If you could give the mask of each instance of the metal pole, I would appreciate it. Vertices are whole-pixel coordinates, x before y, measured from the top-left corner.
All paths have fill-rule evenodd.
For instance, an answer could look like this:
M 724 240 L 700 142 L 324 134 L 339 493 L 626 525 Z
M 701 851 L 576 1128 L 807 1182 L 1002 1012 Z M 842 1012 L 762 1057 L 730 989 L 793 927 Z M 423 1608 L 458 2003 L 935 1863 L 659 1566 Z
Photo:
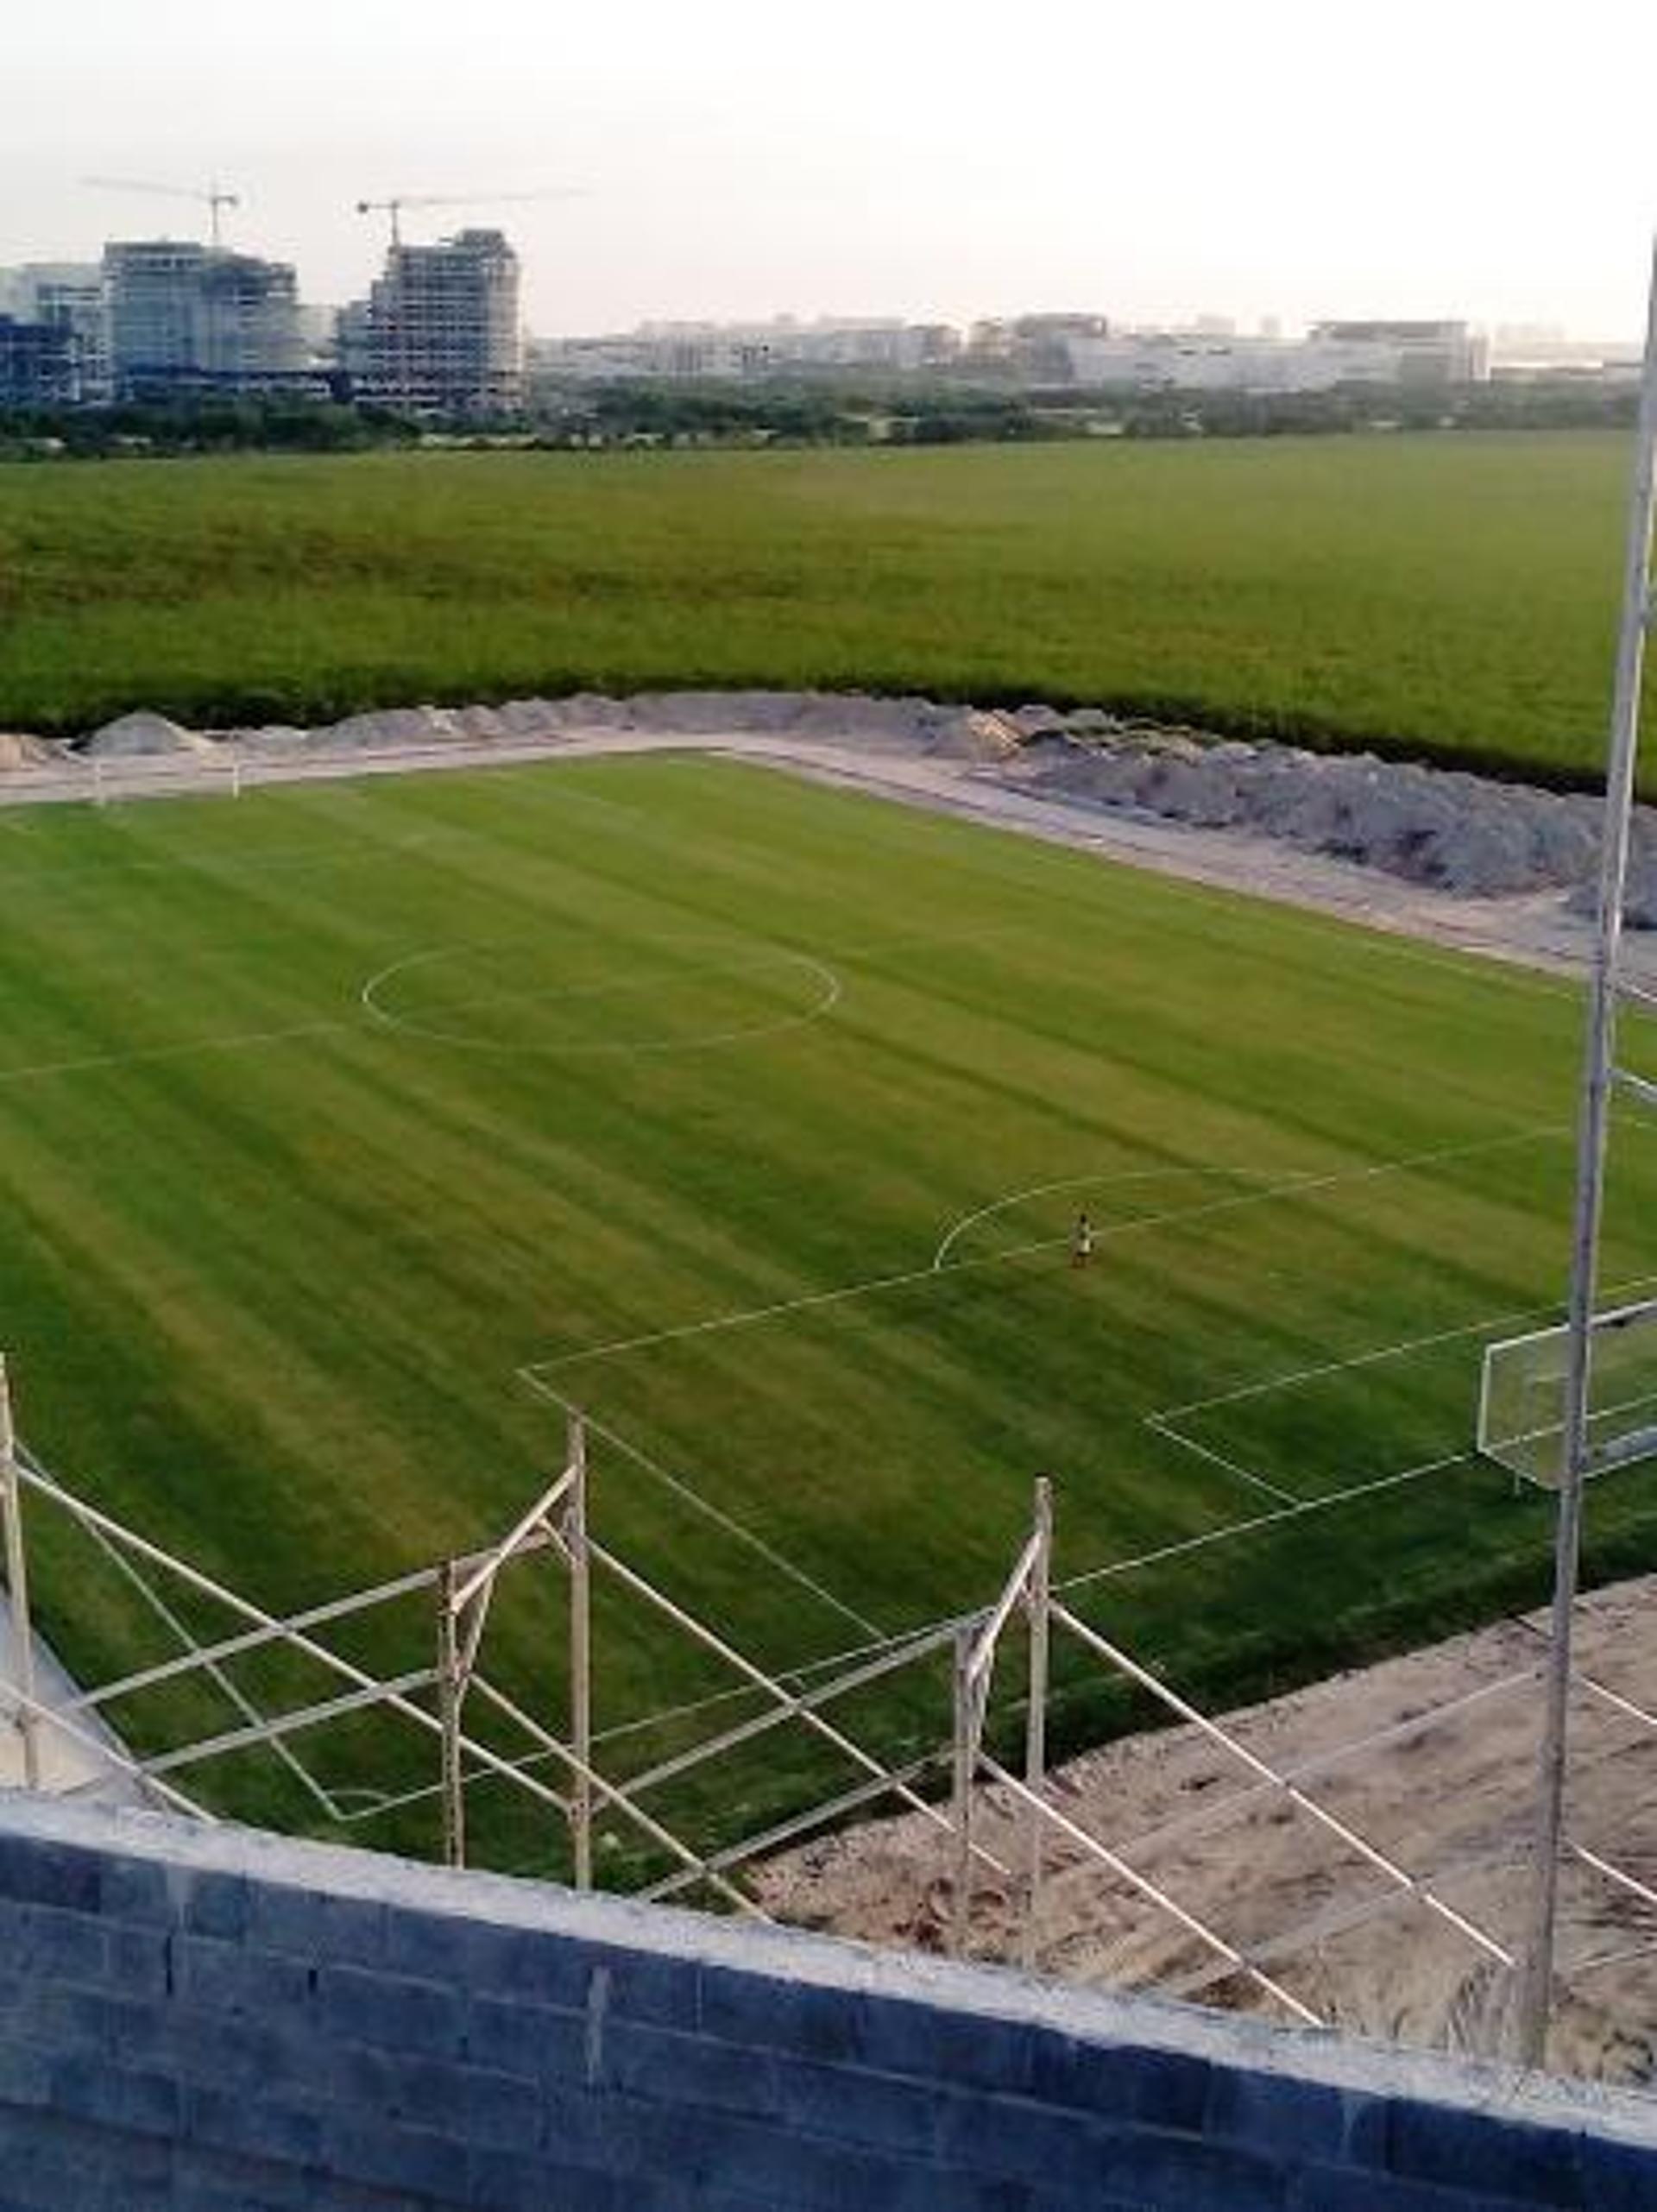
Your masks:
M 1029 1686 L 1026 1732 L 1025 1783 L 1037 1802 L 1046 1778 L 1047 1703 L 1049 1692 L 1053 1519 L 1050 1480 L 1038 1476 L 1035 1484 L 1035 1528 L 1036 1541 L 1028 1585 L 1029 1642 Z M 1026 1893 L 1022 1956 L 1026 1969 L 1035 1966 L 1038 1948 L 1037 1922 L 1042 1887 L 1043 1824 L 1040 1812 L 1032 1806 L 1026 1810 Z
M 446 1560 L 439 1568 L 438 1581 L 438 1615 L 437 1667 L 441 1730 L 441 1765 L 444 1858 L 447 1866 L 462 1869 L 465 1863 L 465 1812 L 460 1736 L 461 1675 L 458 1624 L 455 1603 L 457 1572 L 455 1562 Z
M 1651 557 L 1657 501 L 1657 250 L 1654 244 L 1636 451 L 1627 538 L 1622 621 L 1617 652 L 1602 845 L 1597 939 L 1590 993 L 1578 1137 L 1574 1226 L 1567 1314 L 1568 1351 L 1555 1539 L 1555 1571 L 1539 1767 L 1530 1921 L 1516 2019 L 1517 2057 L 1528 2066 L 1545 2065 L 1557 1941 L 1558 1898 L 1566 1783 L 1573 1613 L 1578 1580 L 1584 1489 L 1588 1461 L 1592 1340 L 1608 1136 L 1615 1074 L 1618 967 L 1640 723 L 1645 639 L 1651 620 Z
M 973 1787 L 977 1765 L 977 1742 L 973 1718 L 975 1701 L 971 1665 L 974 1642 L 970 1626 L 963 1625 L 956 1633 L 954 1672 L 954 1750 L 953 1798 L 954 1862 L 949 1933 L 949 1954 L 956 1959 L 964 1956 L 967 1946 L 973 1850 Z
M 571 1746 L 576 1761 L 570 1810 L 576 1888 L 585 1891 L 593 1887 L 593 1794 L 590 1782 L 592 1738 L 590 1560 L 587 1535 L 587 1472 L 584 1421 L 579 1414 L 570 1416 L 570 1464 L 574 1476 L 565 1514 L 564 1539 L 570 1562 L 570 1655 Z
M 6 1575 L 14 1640 L 16 1679 L 23 1702 L 18 1706 L 16 1723 L 22 1743 L 24 1783 L 30 1790 L 41 1785 L 40 1725 L 24 1537 L 8 1371 L 4 1356 L 0 1354 L 0 1512 L 3 1512 Z

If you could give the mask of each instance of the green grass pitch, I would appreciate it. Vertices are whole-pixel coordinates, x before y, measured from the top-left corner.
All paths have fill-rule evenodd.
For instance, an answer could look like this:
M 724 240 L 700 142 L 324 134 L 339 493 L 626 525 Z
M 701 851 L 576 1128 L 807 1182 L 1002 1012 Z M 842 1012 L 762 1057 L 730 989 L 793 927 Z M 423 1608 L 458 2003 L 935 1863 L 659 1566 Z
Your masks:
M 82 1491 L 274 1609 L 303 1607 L 499 1534 L 561 1462 L 564 1406 L 590 1415 L 600 1536 L 767 1667 L 803 1667 L 990 1598 L 1018 1550 L 1038 1470 L 1057 1483 L 1060 1572 L 1082 1610 L 1204 1699 L 1236 1699 L 1538 1598 L 1546 1585 L 1548 1509 L 1469 1454 L 1480 1344 L 1554 1314 L 1566 1257 L 1578 1003 L 1559 983 L 748 767 L 682 756 L 293 787 L 254 796 L 0 815 L 0 1122 L 5 1149 L 0 1316 L 28 1444 Z M 145 1591 L 36 1505 L 36 1599 L 51 1636 L 82 1677 L 102 1679 L 232 1624 L 170 1585 Z M 599 1722 L 618 1774 L 688 1739 L 665 1710 L 729 1690 L 731 1678 L 609 1591 L 599 1609 Z M 809 1745 L 767 1739 L 717 1782 L 665 1793 L 659 1809 L 712 1840 L 839 1786 Z M 528 1566 L 491 1629 L 490 1668 L 526 1705 L 555 1717 L 564 1697 L 557 1578 Z M 141 1745 L 236 1725 L 236 1698 L 307 1694 L 303 1667 L 257 1663 L 116 1715 Z M 424 1788 L 432 1756 L 412 1732 L 357 1721 L 294 1746 L 335 1792 Z M 303 1774 L 253 1751 L 177 1780 L 237 1812 L 333 1833 Z M 1590 1569 L 1606 1576 L 1657 1559 L 1657 1487 L 1637 1469 L 1596 1487 Z M 1648 1267 L 1656 1167 L 1637 1136 L 1623 1147 L 1607 1277 L 1629 1284 Z M 858 1695 L 847 1716 L 893 1759 L 932 1742 L 942 1712 L 935 1681 Z M 474 1814 L 479 1853 L 505 1865 L 558 1865 L 557 1833 L 481 1786 Z M 1137 1716 L 1094 1673 L 1059 1682 L 1061 1747 Z M 430 1654 L 425 1617 L 353 1629 L 343 1647 L 392 1668 Z M 349 1832 L 419 1850 L 433 1846 L 432 1806 L 424 1797 Z M 1092 1267 L 1068 1264 L 1067 1227 L 1084 1206 L 1099 1231 Z

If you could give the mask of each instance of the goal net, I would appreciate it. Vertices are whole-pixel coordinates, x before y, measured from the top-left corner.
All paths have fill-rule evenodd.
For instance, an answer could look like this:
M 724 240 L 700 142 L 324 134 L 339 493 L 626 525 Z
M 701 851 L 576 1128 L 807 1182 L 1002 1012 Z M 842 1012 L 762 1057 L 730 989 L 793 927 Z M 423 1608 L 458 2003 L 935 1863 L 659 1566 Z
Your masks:
M 1484 1352 L 1476 1445 L 1480 1453 L 1518 1476 L 1547 1488 L 1559 1487 L 1565 1459 L 1566 1393 L 1569 1357 L 1569 1328 L 1562 1325 L 1490 1344 Z M 1591 1324 L 1587 1474 L 1591 1476 L 1657 1457 L 1657 1299 L 1603 1311 Z

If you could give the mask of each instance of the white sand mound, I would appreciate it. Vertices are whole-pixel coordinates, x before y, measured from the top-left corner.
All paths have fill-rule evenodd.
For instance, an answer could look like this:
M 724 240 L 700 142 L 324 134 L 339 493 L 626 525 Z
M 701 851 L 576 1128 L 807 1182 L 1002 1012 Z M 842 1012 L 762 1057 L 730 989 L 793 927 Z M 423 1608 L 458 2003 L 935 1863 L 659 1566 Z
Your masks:
M 87 756 L 99 759 L 211 752 L 215 740 L 186 728 L 163 715 L 142 709 L 123 715 L 101 727 L 88 738 L 83 748 Z

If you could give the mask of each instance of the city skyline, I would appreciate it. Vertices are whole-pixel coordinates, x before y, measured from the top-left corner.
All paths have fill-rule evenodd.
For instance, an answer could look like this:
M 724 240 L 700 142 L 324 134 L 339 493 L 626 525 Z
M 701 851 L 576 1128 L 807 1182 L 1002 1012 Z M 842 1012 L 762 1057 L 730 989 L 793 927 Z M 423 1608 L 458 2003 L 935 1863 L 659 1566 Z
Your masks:
M 831 22 L 789 31 L 751 0 L 713 0 L 691 17 L 648 4 L 618 32 L 593 17 L 550 25 L 531 0 L 492 0 L 457 42 L 449 12 L 363 0 L 345 14 L 293 0 L 279 24 L 170 0 L 142 11 L 91 0 L 67 19 L 32 12 L 9 32 L 5 141 L 0 147 L 0 261 L 91 258 L 104 238 L 205 234 L 187 205 L 91 189 L 80 179 L 109 174 L 240 191 L 226 242 L 300 266 L 307 298 L 337 303 L 362 295 L 384 254 L 385 217 L 356 215 L 357 199 L 450 192 L 454 204 L 408 214 L 407 236 L 425 243 L 468 223 L 506 226 L 525 261 L 526 321 L 545 337 L 630 328 L 640 321 L 854 314 L 957 323 L 1036 307 L 1099 309 L 1128 322 L 1188 322 L 1200 312 L 1302 325 L 1328 316 L 1465 316 L 1481 323 L 1558 322 L 1582 337 L 1622 338 L 1637 329 L 1657 180 L 1648 109 L 1657 22 L 1616 0 L 1584 0 L 1564 42 L 1484 9 L 1449 11 L 1402 0 L 1358 49 L 1307 0 L 1282 0 L 1244 16 L 1205 0 L 1162 23 L 1062 3 L 1027 32 L 987 40 L 931 2 L 898 11 L 848 0 Z

